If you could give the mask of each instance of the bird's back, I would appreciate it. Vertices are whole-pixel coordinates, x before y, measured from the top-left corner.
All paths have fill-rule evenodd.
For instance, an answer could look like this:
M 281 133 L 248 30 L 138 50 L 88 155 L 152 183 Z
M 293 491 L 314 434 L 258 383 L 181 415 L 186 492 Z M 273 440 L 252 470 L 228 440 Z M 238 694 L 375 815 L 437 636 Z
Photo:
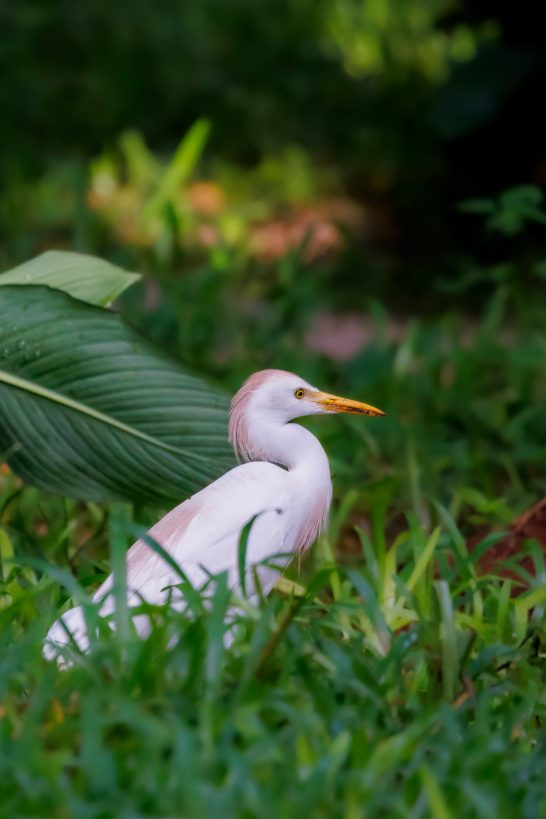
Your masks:
M 267 462 L 254 462 L 237 467 L 172 510 L 149 531 L 149 535 L 182 567 L 186 576 L 194 583 L 237 565 L 237 551 L 242 530 L 248 522 L 255 518 L 249 537 L 247 550 L 249 566 L 289 548 L 290 528 L 285 524 L 290 518 L 290 498 L 286 487 L 287 475 L 285 470 Z M 139 540 L 129 550 L 127 560 L 128 588 L 155 602 L 160 590 L 157 583 L 162 583 L 173 573 L 164 560 L 144 540 Z M 103 586 L 96 594 L 106 591 Z M 179 582 L 173 577 L 171 582 Z

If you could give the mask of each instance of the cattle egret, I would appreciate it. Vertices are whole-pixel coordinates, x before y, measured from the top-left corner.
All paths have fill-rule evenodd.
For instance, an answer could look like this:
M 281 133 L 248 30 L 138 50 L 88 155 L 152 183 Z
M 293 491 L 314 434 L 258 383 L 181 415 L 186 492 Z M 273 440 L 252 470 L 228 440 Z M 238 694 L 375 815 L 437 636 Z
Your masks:
M 229 424 L 229 438 L 241 464 L 167 513 L 148 533 L 172 557 L 195 587 L 199 587 L 212 575 L 227 572 L 229 586 L 236 591 L 240 583 L 239 546 L 242 529 L 254 518 L 246 546 L 246 593 L 255 595 L 254 579 L 256 571 L 262 591 L 268 594 L 278 578 L 278 568 L 286 566 L 292 556 L 305 552 L 325 525 L 331 500 L 332 490 L 328 459 L 317 438 L 304 427 L 289 422 L 300 417 L 320 414 L 343 413 L 382 416 L 382 411 L 365 403 L 321 392 L 295 374 L 279 370 L 264 370 L 251 375 L 232 400 Z M 127 583 L 130 606 L 140 606 L 143 600 L 156 605 L 165 602 L 170 594 L 171 603 L 180 608 L 184 605 L 183 597 L 172 593 L 181 579 L 145 541 L 139 540 L 129 550 L 127 556 Z M 62 646 L 70 642 L 67 631 L 83 650 L 88 642 L 81 606 L 68 611 L 49 629 L 44 650 L 46 657 L 56 657 Z M 112 574 L 96 592 L 93 599 L 101 602 L 101 615 L 111 614 L 114 608 Z M 141 636 L 149 630 L 148 619 L 141 614 L 132 619 Z M 276 568 L 263 563 L 276 557 Z

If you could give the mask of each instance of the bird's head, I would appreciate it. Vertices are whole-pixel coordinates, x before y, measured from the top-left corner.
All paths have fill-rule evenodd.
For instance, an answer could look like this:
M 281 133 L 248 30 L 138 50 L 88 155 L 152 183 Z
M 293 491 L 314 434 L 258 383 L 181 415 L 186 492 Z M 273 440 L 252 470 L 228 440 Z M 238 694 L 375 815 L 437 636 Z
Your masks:
M 250 376 L 233 398 L 231 405 L 229 432 L 230 440 L 235 449 L 246 459 L 252 456 L 251 434 L 252 422 L 272 423 L 281 425 L 300 417 L 321 414 L 343 413 L 376 416 L 382 416 L 386 413 L 366 403 L 322 392 L 295 374 L 286 371 L 273 369 L 260 371 Z

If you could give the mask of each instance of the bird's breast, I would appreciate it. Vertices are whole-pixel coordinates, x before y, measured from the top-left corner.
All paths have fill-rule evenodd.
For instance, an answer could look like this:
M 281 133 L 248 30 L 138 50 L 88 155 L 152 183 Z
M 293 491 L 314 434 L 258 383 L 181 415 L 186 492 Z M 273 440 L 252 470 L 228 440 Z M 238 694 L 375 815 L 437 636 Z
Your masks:
M 321 485 L 316 487 L 308 486 L 301 489 L 296 500 L 298 504 L 298 523 L 295 535 L 294 551 L 303 552 L 307 550 L 325 527 L 327 521 L 332 494 L 330 479 L 323 481 Z

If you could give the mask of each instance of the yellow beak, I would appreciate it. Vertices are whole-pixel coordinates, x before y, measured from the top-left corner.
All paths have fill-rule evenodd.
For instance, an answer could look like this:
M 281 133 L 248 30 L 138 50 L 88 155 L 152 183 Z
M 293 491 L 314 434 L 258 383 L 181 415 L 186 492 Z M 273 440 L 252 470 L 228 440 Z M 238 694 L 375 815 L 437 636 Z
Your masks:
M 320 406 L 327 412 L 332 412 L 354 414 L 363 414 L 371 416 L 385 416 L 383 411 L 369 404 L 318 391 L 310 394 L 309 398 Z

